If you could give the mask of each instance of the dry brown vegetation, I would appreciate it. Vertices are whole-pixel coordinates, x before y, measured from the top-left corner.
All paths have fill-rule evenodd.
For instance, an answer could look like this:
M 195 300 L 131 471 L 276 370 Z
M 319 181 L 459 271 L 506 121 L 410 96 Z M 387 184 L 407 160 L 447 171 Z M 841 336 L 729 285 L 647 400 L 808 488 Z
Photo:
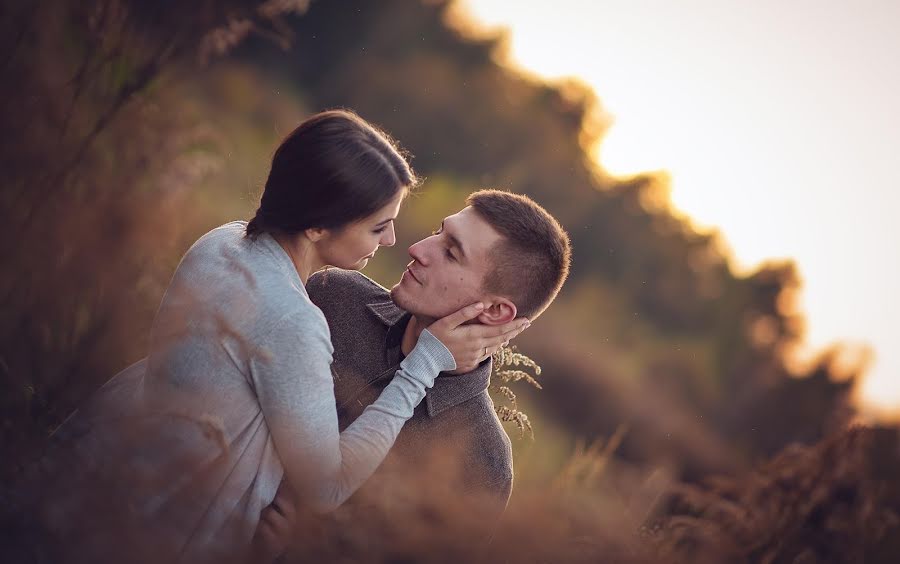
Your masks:
M 601 135 L 593 94 L 574 84 L 562 87 L 536 83 L 496 63 L 500 38 L 467 39 L 442 21 L 442 3 L 405 0 L 351 4 L 349 0 L 196 2 L 107 0 L 1 3 L 0 117 L 3 121 L 0 262 L 0 419 L 0 561 L 56 562 L 24 512 L 28 490 L 16 488 L 58 424 L 110 376 L 146 353 L 146 336 L 160 297 L 182 253 L 199 234 L 219 223 L 249 214 L 270 149 L 293 119 L 320 107 L 347 105 L 384 126 L 414 151 L 418 171 L 428 178 L 427 195 L 411 201 L 398 237 L 420 236 L 477 185 L 513 186 L 546 204 L 572 230 L 576 253 L 572 280 L 552 309 L 522 337 L 523 349 L 545 368 L 540 393 L 496 379 L 498 408 L 508 419 L 518 468 L 514 493 L 504 517 L 485 519 L 477 498 L 462 495 L 439 449 L 423 460 L 421 473 L 398 483 L 375 484 L 328 519 L 304 517 L 287 561 L 766 562 L 897 562 L 900 458 L 897 429 L 848 426 L 853 378 L 836 381 L 830 352 L 797 379 L 785 367 L 782 355 L 802 337 L 802 318 L 785 299 L 799 290 L 798 274 L 790 263 L 768 264 L 749 276 L 735 276 L 711 236 L 695 234 L 662 206 L 645 204 L 666 190 L 658 178 L 611 179 L 587 160 L 583 145 Z M 81 508 L 80 517 L 98 529 L 115 519 L 103 504 Z M 377 265 L 388 276 L 405 258 L 400 244 Z M 531 378 L 512 363 L 505 368 L 509 380 Z M 36 483 L 47 495 L 64 484 Z M 249 42 L 241 56 L 215 66 Z M 520 430 L 536 440 L 515 440 Z
M 791 563 L 894 563 L 900 547 L 900 490 L 896 478 L 900 465 L 900 433 L 894 428 L 853 427 L 814 447 L 793 446 L 758 468 L 741 476 L 712 478 L 701 484 L 672 483 L 669 478 L 622 467 L 611 458 L 622 437 L 616 436 L 576 453 L 552 485 L 517 490 L 503 518 L 490 524 L 473 518 L 474 505 L 451 486 L 452 480 L 441 474 L 439 462 L 423 466 L 420 476 L 405 477 L 404 483 L 366 491 L 368 497 L 338 511 L 332 520 L 304 522 L 306 532 L 288 560 L 300 562 L 313 555 L 332 561 L 390 562 L 395 561 L 437 562 L 466 561 L 552 562 Z M 492 528 L 491 542 L 482 542 Z
M 900 552 L 897 535 L 900 531 L 900 489 L 897 478 L 900 467 L 900 433 L 894 428 L 852 427 L 814 446 L 792 446 L 744 477 L 711 479 L 703 486 L 681 485 L 674 489 L 667 516 L 659 521 L 650 536 L 656 540 L 661 559 L 688 563 L 697 560 L 768 563 L 894 562 Z

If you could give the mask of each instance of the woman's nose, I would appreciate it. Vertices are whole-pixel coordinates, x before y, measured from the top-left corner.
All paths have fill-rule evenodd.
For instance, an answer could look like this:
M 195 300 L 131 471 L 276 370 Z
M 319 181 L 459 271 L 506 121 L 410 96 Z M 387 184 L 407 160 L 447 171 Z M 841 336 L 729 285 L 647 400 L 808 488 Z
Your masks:
M 396 242 L 396 238 L 394 229 L 393 224 L 390 224 L 382 236 L 379 242 L 381 246 L 389 247 L 393 246 Z

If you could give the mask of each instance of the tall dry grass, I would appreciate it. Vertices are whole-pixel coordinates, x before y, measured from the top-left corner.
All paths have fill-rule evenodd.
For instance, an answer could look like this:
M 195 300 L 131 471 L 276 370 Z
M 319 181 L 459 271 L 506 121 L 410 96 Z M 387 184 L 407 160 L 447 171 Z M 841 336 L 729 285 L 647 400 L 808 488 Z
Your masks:
M 285 561 L 414 562 L 500 561 L 505 562 L 752 563 L 895 563 L 900 547 L 900 482 L 900 430 L 892 428 L 855 427 L 841 432 L 814 446 L 793 446 L 746 475 L 715 478 L 701 484 L 680 484 L 663 470 L 626 468 L 613 455 L 625 428 L 609 439 L 587 447 L 581 445 L 552 483 L 517 488 L 503 517 L 487 521 L 479 517 L 478 502 L 458 489 L 447 469 L 452 467 L 453 452 L 433 450 L 429 462 L 387 484 L 363 490 L 364 494 L 325 520 L 307 517 Z
M 661 557 L 672 562 L 720 561 L 777 563 L 864 562 L 896 562 L 900 551 L 900 479 L 900 431 L 895 428 L 852 427 L 813 446 L 791 446 L 746 476 L 714 479 L 702 486 L 681 485 L 673 489 L 668 516 L 656 522 L 651 537 L 656 541 Z
M 196 204 L 196 186 L 220 164 L 213 152 L 196 149 L 222 145 L 221 132 L 190 118 L 183 102 L 169 95 L 170 86 L 253 32 L 286 42 L 282 15 L 307 9 L 307 1 L 223 2 L 204 0 L 186 8 L 174 1 L 93 0 L 85 2 L 53 0 L 46 2 L 3 2 L 0 29 L 4 58 L 0 67 L 0 119 L 4 125 L 0 159 L 5 178 L 0 193 L 0 219 L 6 235 L 0 238 L 0 398 L 0 477 L 9 482 L 21 469 L 21 462 L 37 455 L 50 432 L 91 392 L 117 371 L 146 353 L 146 335 L 165 286 L 196 225 L 208 225 L 208 211 Z

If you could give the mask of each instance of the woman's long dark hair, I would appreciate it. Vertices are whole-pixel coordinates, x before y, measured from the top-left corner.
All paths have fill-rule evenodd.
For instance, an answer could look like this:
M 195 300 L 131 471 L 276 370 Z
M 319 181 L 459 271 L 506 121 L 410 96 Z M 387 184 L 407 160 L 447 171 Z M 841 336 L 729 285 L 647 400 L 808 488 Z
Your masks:
M 292 131 L 276 150 L 259 207 L 246 229 L 247 237 L 254 238 L 261 233 L 293 235 L 310 228 L 338 229 L 354 221 L 367 217 L 389 203 L 400 190 L 409 191 L 417 185 L 418 180 L 398 147 L 389 136 L 350 111 L 332 110 L 313 115 Z

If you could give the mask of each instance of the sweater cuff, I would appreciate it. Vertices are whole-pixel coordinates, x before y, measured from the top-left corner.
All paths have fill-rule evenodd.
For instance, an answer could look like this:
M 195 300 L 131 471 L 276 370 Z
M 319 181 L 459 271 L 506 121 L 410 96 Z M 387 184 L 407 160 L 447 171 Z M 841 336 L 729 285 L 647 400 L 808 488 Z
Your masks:
M 454 357 L 444 344 L 427 329 L 424 329 L 418 339 L 416 346 L 404 360 L 401 365 L 408 373 L 426 376 L 428 380 L 426 387 L 431 387 L 433 380 L 441 372 L 456 369 L 456 363 Z

